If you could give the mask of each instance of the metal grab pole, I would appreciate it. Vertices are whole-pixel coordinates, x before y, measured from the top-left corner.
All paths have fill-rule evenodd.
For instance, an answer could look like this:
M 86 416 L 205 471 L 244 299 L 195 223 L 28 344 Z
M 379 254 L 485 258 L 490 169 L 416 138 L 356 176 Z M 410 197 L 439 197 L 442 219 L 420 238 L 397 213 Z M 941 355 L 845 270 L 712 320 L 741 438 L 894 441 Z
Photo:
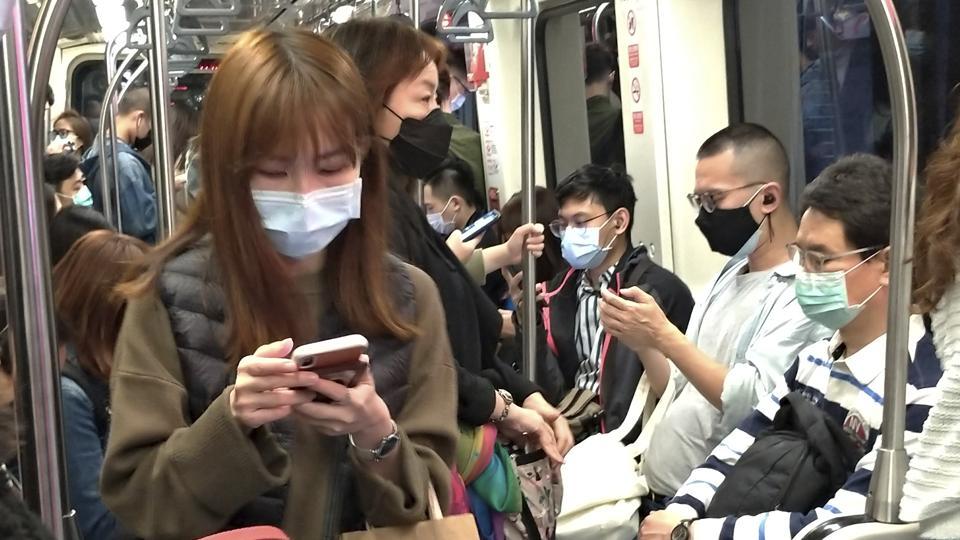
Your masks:
M 522 223 L 536 223 L 535 172 L 535 134 L 534 130 L 535 116 L 535 58 L 534 41 L 536 0 L 521 0 L 521 11 L 535 14 L 521 19 L 521 127 Z M 525 250 L 522 262 L 522 270 L 524 278 L 522 318 L 523 330 L 523 373 L 533 382 L 537 376 L 537 351 L 536 260 L 533 254 Z
M 891 95 L 894 141 L 893 163 L 894 185 L 891 225 L 891 244 L 888 325 L 887 331 L 882 444 L 879 450 L 867 499 L 866 514 L 874 520 L 887 523 L 899 523 L 899 508 L 908 461 L 904 447 L 905 411 L 908 356 L 908 331 L 911 306 L 913 244 L 917 173 L 917 118 L 913 79 L 903 30 L 892 2 L 888 0 L 868 0 L 867 5 L 881 48 Z
M 150 45 L 148 56 L 149 60 L 153 138 L 155 153 L 155 160 L 153 168 L 157 199 L 158 221 L 157 240 L 162 241 L 171 235 L 175 226 L 175 213 L 173 164 L 170 149 L 168 106 L 170 100 L 167 70 L 167 57 L 166 46 L 167 22 L 165 17 L 163 0 L 152 0 L 148 29 Z
M 47 132 L 43 125 L 47 86 L 49 82 L 53 61 L 62 27 L 71 4 L 71 0 L 47 0 L 42 3 L 29 44 L 29 85 L 31 110 L 30 115 L 30 127 L 34 134 L 33 144 L 35 151 L 36 169 L 39 171 L 45 145 L 44 136 Z
M 49 260 L 42 189 L 35 169 L 30 126 L 31 121 L 20 0 L 0 0 L 0 62 L 2 69 L 0 100 L 0 128 L 2 132 L 2 158 L 0 210 L 3 218 L 4 242 L 11 343 L 18 389 L 18 419 L 30 435 L 20 456 L 25 497 L 29 506 L 40 514 L 42 520 L 57 539 L 65 537 L 62 465 L 60 453 L 59 381 L 56 377 L 57 365 L 50 284 Z
M 105 105 L 109 112 L 106 125 L 103 121 L 103 114 L 101 109 L 100 139 L 102 143 L 101 150 L 101 171 L 106 170 L 103 166 L 108 160 L 111 179 L 101 172 L 101 188 L 103 207 L 108 220 L 112 219 L 112 211 L 116 208 L 116 216 L 117 230 L 122 232 L 123 230 L 120 206 L 119 166 L 116 149 L 116 117 L 118 113 L 119 100 L 114 91 L 107 94 Z M 127 32 L 121 32 L 108 44 L 105 57 L 107 80 L 112 81 L 117 75 L 117 59 L 127 39 Z M 109 206 L 108 189 L 111 184 L 114 189 L 115 206 Z M 104 136 L 106 129 L 105 125 L 109 126 L 110 140 L 106 143 Z M 109 143 L 110 152 L 105 154 L 102 150 Z M 105 212 L 109 207 L 111 214 Z M 126 68 L 119 72 L 124 73 Z
M 118 193 L 115 152 L 115 133 L 110 130 L 110 145 L 111 151 L 109 156 L 106 152 L 107 126 L 110 119 L 115 118 L 110 112 L 110 107 L 102 107 L 100 115 L 100 129 L 98 137 L 98 152 L 101 162 L 99 185 L 100 183 L 103 214 L 109 221 L 113 215 L 114 208 L 110 206 L 110 186 L 114 185 L 114 191 Z M 106 96 L 107 102 L 112 99 L 121 81 L 123 74 L 138 55 L 132 54 L 124 59 L 119 69 L 109 81 Z M 122 216 L 118 205 L 116 209 L 116 222 L 118 226 L 118 230 L 122 232 Z M 110 167 L 104 166 L 108 159 L 113 163 Z
M 410 14 L 414 24 L 415 28 L 420 28 L 420 0 L 410 0 L 411 4 L 411 12 Z

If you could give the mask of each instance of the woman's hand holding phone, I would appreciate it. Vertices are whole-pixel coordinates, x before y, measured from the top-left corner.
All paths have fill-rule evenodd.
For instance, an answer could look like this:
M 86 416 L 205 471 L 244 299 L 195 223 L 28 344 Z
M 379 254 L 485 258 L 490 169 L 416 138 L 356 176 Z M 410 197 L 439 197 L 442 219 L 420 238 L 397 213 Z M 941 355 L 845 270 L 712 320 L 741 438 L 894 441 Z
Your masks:
M 321 433 L 331 436 L 353 435 L 357 445 L 366 448 L 372 448 L 393 431 L 390 412 L 382 398 L 376 392 L 374 380 L 371 370 L 367 367 L 359 372 L 354 386 L 348 387 L 337 382 L 317 377 L 306 388 L 329 400 L 327 403 L 315 401 L 297 404 L 293 408 L 297 416 L 318 429 Z M 368 365 L 370 359 L 365 355 L 360 355 L 361 360 Z
M 320 378 L 317 374 L 307 371 L 301 371 L 294 361 L 286 358 L 294 348 L 291 338 L 260 346 L 255 353 L 242 359 L 237 368 L 237 379 L 229 397 L 231 414 L 246 428 L 251 430 L 286 417 L 300 404 L 309 403 L 317 395 L 309 388 Z

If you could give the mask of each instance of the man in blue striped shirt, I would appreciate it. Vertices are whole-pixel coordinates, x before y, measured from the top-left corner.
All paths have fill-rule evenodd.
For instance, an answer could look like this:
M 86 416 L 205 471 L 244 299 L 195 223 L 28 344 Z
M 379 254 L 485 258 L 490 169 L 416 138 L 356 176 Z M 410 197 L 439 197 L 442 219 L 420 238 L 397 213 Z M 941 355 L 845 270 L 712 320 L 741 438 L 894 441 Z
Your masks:
M 770 396 L 761 400 L 752 414 L 716 447 L 703 465 L 693 471 L 664 511 L 652 513 L 641 525 L 640 539 L 651 540 L 685 537 L 695 539 L 790 539 L 814 520 L 841 514 L 863 514 L 881 429 L 888 291 L 889 224 L 892 172 L 887 162 L 873 156 L 857 155 L 842 159 L 825 170 L 804 192 L 804 212 L 792 253 L 803 270 L 797 275 L 796 295 L 808 318 L 838 331 L 832 338 L 806 347 Z M 759 515 L 702 519 L 719 487 L 746 450 L 771 425 L 782 397 L 797 390 L 841 424 L 856 444 L 870 450 L 844 484 L 824 506 L 803 512 L 770 511 Z M 909 454 L 936 396 L 936 385 L 942 372 L 920 318 L 911 319 L 907 397 L 906 440 Z

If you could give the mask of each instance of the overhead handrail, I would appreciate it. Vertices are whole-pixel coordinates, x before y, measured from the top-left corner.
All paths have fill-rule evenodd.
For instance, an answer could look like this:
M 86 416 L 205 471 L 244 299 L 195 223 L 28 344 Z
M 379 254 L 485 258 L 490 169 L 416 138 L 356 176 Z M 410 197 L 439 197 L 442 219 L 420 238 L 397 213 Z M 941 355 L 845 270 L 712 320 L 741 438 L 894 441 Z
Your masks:
M 893 3 L 889 0 L 865 0 L 879 42 L 890 91 L 893 126 L 893 185 L 890 236 L 890 272 L 882 429 L 883 434 L 866 499 L 865 512 L 863 516 L 847 516 L 826 520 L 804 533 L 803 540 L 816 540 L 826 538 L 843 528 L 870 520 L 890 524 L 900 523 L 899 510 L 908 461 L 904 445 L 906 406 L 907 365 L 909 361 L 909 317 L 911 309 L 913 237 L 914 230 L 918 151 L 916 103 L 912 73 L 902 26 Z
M 890 90 L 894 139 L 893 157 L 894 187 L 891 226 L 890 286 L 886 355 L 883 419 L 883 435 L 867 499 L 867 515 L 880 522 L 899 523 L 899 508 L 908 460 L 904 446 L 905 412 L 909 338 L 908 334 L 912 287 L 913 251 L 918 153 L 917 117 L 913 78 L 906 42 L 896 9 L 891 0 L 867 0 L 867 7 L 877 33 Z
M 511 12 L 502 12 L 486 11 L 487 0 L 444 0 L 438 12 L 437 21 L 438 33 L 457 43 L 489 43 L 494 39 L 493 30 L 490 20 L 501 19 L 534 19 L 537 15 L 537 9 L 536 2 L 522 3 L 521 11 Z M 460 22 L 468 20 L 470 13 L 475 14 L 481 21 L 480 26 L 460 26 Z M 450 17 L 450 24 L 445 24 L 446 17 Z
M 31 109 L 31 96 L 24 42 L 23 16 L 21 0 L 1 0 L 0 5 L 0 167 L 0 211 L 4 231 L 3 240 L 8 298 L 10 350 L 16 363 L 18 420 L 29 427 L 20 456 L 20 468 L 25 500 L 56 538 L 76 538 L 77 531 L 73 512 L 64 512 L 70 507 L 68 494 L 62 487 L 65 476 L 65 465 L 63 460 L 58 367 L 56 352 L 44 198 L 37 168 L 39 153 L 34 152 L 31 130 L 42 117 L 43 107 Z M 50 69 L 48 54 L 56 45 L 60 27 L 54 19 L 59 7 L 44 4 L 38 26 L 49 20 L 51 27 L 37 33 L 32 42 L 30 80 L 36 85 Z
M 591 28 L 591 34 L 594 42 L 599 42 L 601 38 L 600 33 L 600 27 L 602 14 L 611 6 L 610 2 L 603 2 L 598 7 L 593 14 Z
M 175 7 L 175 12 L 180 15 L 194 17 L 234 17 L 240 14 L 240 5 L 235 0 L 223 5 L 226 7 L 210 8 L 194 8 L 188 7 L 189 1 L 178 1 Z
M 108 117 L 116 118 L 110 111 L 111 107 L 102 107 L 100 115 L 99 133 L 97 138 L 98 146 L 98 154 L 101 161 L 99 182 L 101 191 L 102 204 L 105 215 L 112 214 L 115 209 L 116 222 L 118 231 L 123 232 L 122 215 L 119 204 L 119 178 L 117 174 L 115 140 L 116 134 L 114 125 L 109 133 L 111 152 L 110 157 L 106 153 L 107 127 L 112 123 Z M 124 74 L 134 60 L 141 57 L 137 54 L 129 54 L 110 79 L 105 96 L 107 101 L 113 101 L 113 97 L 122 80 Z M 116 208 L 109 208 L 110 193 L 114 193 Z M 111 185 L 115 188 L 110 190 Z
M 168 104 L 170 100 L 170 87 L 168 83 L 167 57 L 167 22 L 165 17 L 163 0 L 152 0 L 150 4 L 151 12 L 148 34 L 150 45 L 148 55 L 153 134 L 153 143 L 155 158 L 152 170 L 156 189 L 158 218 L 157 227 L 157 240 L 162 241 L 172 234 L 175 227 L 175 210 L 173 160 L 170 154 L 170 128 Z

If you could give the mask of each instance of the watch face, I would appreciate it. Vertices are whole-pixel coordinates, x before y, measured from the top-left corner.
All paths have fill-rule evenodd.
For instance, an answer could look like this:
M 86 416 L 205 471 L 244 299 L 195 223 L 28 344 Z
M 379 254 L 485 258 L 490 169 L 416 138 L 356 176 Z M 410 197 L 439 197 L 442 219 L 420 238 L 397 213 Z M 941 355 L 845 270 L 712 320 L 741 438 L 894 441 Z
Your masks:
M 384 439 L 382 443 L 376 452 L 378 458 L 382 458 L 387 455 L 396 448 L 400 441 L 399 436 L 393 435 Z
M 683 523 L 676 525 L 671 534 L 671 540 L 687 540 L 689 536 L 689 533 L 687 525 Z

